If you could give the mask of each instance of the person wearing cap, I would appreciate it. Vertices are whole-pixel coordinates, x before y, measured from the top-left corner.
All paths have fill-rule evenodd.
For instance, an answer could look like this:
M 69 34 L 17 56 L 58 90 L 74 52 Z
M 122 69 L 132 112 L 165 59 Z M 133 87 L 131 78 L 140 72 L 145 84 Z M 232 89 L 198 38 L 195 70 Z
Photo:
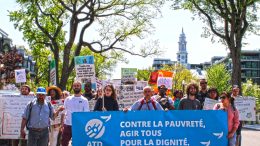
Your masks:
M 241 137 L 241 132 L 243 125 L 243 121 L 240 121 L 240 123 L 236 132 L 237 137 L 236 138 L 236 146 L 241 146 L 242 136 Z M 235 98 L 233 99 L 241 98 L 243 97 L 239 94 L 240 92 L 240 90 L 238 85 L 233 85 L 232 88 L 232 92 L 231 97 Z
M 228 140 L 228 145 L 231 146 L 236 146 L 236 131 L 238 127 L 240 122 L 239 121 L 239 115 L 238 111 L 235 106 L 234 103 L 234 98 L 231 97 L 229 93 L 223 92 L 220 97 L 221 101 L 221 103 L 217 103 L 214 107 L 213 109 L 216 110 L 223 110 L 227 112 L 228 118 L 228 132 L 227 136 Z
M 58 124 L 54 124 L 50 126 L 49 141 L 49 146 L 56 146 L 57 144 L 60 145 L 58 139 L 61 139 L 59 138 L 60 133 L 61 123 L 56 123 Z M 51 87 L 47 87 L 47 95 L 51 97 L 51 103 L 57 103 L 62 101 L 58 101 L 61 99 L 62 93 L 61 89 L 59 87 L 55 86 L 49 86 Z
M 63 126 L 62 139 L 62 146 L 68 146 L 70 139 L 71 141 L 72 135 L 72 113 L 77 112 L 89 112 L 89 105 L 88 100 L 84 97 L 83 97 L 81 93 L 81 89 L 82 85 L 80 81 L 74 81 L 72 88 L 73 88 L 74 94 L 74 95 L 67 97 L 64 102 L 64 106 L 65 110 L 64 115 L 65 117 Z
M 25 132 L 25 128 L 26 126 L 29 131 L 27 145 L 30 146 L 46 146 L 48 145 L 49 133 L 50 119 L 52 119 L 56 118 L 59 112 L 63 110 L 63 107 L 61 107 L 56 111 L 55 112 L 52 106 L 52 105 L 45 100 L 46 94 L 46 89 L 42 87 L 38 87 L 37 90 L 36 94 L 37 98 L 34 99 L 30 102 L 27 105 L 22 116 L 20 135 L 21 138 L 25 138 L 26 134 Z
M 165 85 L 161 85 L 158 87 L 159 93 L 159 95 L 157 95 L 157 99 L 156 99 L 162 107 L 164 110 L 174 110 L 173 101 L 173 100 L 166 95 L 167 89 Z
M 186 91 L 187 95 L 187 96 L 181 99 L 179 104 L 179 108 L 177 109 L 182 110 L 198 110 L 202 109 L 201 106 L 201 104 L 199 100 L 195 98 L 197 97 L 196 96 L 198 92 L 198 85 L 194 83 L 190 83 L 187 87 Z

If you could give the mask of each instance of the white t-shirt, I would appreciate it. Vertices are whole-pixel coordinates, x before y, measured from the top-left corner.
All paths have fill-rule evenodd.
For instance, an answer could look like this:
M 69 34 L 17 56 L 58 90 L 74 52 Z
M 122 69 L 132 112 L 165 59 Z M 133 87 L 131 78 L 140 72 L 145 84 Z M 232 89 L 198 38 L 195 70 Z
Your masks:
M 81 96 L 80 97 L 76 97 L 73 95 L 74 96 L 70 96 L 66 98 L 64 103 L 65 111 L 65 119 L 64 124 L 68 125 L 72 125 L 72 113 L 75 112 L 88 112 L 89 110 L 89 105 L 88 101 L 85 97 Z

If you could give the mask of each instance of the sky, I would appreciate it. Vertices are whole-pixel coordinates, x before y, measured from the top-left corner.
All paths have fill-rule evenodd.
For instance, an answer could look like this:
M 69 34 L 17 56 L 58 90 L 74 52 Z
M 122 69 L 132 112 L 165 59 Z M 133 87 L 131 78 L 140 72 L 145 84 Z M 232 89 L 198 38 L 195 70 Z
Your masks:
M 153 21 L 155 28 L 153 34 L 148 37 L 154 40 L 159 40 L 160 46 L 165 53 L 159 56 L 147 57 L 145 58 L 136 56 L 126 55 L 126 58 L 128 58 L 129 62 L 128 64 L 122 63 L 118 63 L 112 74 L 111 79 L 121 77 L 121 68 L 133 68 L 144 69 L 152 66 L 153 58 L 167 58 L 176 61 L 176 54 L 178 50 L 178 45 L 179 37 L 183 28 L 184 32 L 186 36 L 188 57 L 188 63 L 202 63 L 210 60 L 214 56 L 226 56 L 227 52 L 228 52 L 226 46 L 216 42 L 213 44 L 209 38 L 202 38 L 201 35 L 203 32 L 202 27 L 205 26 L 202 22 L 196 19 L 192 21 L 191 17 L 194 16 L 188 11 L 181 10 L 175 11 L 171 9 L 169 5 L 166 5 L 162 10 L 162 17 Z M 9 38 L 13 39 L 13 44 L 18 46 L 21 45 L 28 46 L 26 42 L 22 39 L 23 37 L 22 33 L 14 29 L 13 23 L 9 21 L 8 10 L 14 10 L 18 8 L 18 6 L 15 2 L 15 0 L 0 0 L 0 28 L 9 34 Z M 260 40 L 260 36 L 254 35 L 253 34 L 249 36 L 243 41 L 248 44 L 242 48 L 248 50 L 259 50 L 260 46 L 258 42 Z M 142 45 L 142 41 L 138 41 L 139 45 Z

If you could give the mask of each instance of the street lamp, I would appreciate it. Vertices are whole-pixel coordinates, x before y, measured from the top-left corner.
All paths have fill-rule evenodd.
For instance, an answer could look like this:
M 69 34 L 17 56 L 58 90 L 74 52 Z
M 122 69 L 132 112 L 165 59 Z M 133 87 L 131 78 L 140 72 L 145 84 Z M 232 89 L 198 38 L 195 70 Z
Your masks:
M 51 55 L 48 55 L 48 86 L 50 86 L 50 64 L 52 59 Z

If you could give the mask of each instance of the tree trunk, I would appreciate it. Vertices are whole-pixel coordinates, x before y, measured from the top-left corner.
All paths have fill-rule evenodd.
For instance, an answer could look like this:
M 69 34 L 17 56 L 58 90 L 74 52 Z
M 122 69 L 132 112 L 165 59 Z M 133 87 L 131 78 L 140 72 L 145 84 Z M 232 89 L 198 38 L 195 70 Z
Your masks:
M 241 80 L 242 82 L 241 77 L 241 62 L 240 58 L 241 54 L 241 46 L 239 47 L 230 48 L 232 63 L 232 79 L 231 84 L 234 85 L 238 85 L 241 90 Z

